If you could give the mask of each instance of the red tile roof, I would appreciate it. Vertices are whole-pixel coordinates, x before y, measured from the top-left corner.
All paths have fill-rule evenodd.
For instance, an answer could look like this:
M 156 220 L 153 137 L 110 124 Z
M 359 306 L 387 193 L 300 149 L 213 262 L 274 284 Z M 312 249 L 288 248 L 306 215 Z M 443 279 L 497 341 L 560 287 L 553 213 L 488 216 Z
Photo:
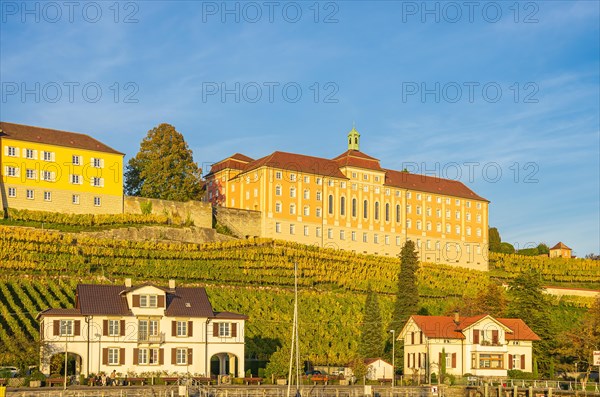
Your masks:
M 249 157 L 237 153 L 233 156 L 214 164 L 208 176 L 226 168 L 241 170 L 241 174 L 264 166 L 319 175 L 348 179 L 339 169 L 348 166 L 385 172 L 385 186 L 414 190 L 431 193 L 484 201 L 489 201 L 475 193 L 465 185 L 459 181 L 424 175 L 414 174 L 381 168 L 379 160 L 356 150 L 349 150 L 331 160 L 317 157 L 277 151 L 259 159 L 244 163 Z
M 76 300 L 76 308 L 79 309 L 82 315 L 108 315 L 127 316 L 132 314 L 128 307 L 125 295 L 120 293 L 125 290 L 125 286 L 117 285 L 81 284 L 77 285 Z
M 393 365 L 392 364 L 381 358 L 366 358 L 365 357 L 364 362 L 367 366 L 374 363 L 379 360 L 380 360 L 385 363 L 389 365 Z
M 41 316 L 46 316 L 50 317 L 55 316 L 61 317 L 66 316 L 82 316 L 79 310 L 74 308 L 66 308 L 68 309 L 60 308 L 49 308 L 51 309 L 42 310 L 44 311 L 40 312 L 36 318 L 38 318 Z
M 559 249 L 564 249 L 571 250 L 571 248 L 567 247 L 564 243 L 560 242 L 558 243 L 550 249 L 552 250 Z
M 59 146 L 97 151 L 115 154 L 125 155 L 87 135 L 83 134 L 32 126 L 4 122 L 0 122 L 0 138 L 8 138 L 21 141 L 41 143 Z
M 337 163 L 332 160 L 316 157 L 277 151 L 269 155 L 254 161 L 248 164 L 244 171 L 247 172 L 265 166 L 286 170 L 346 179 L 345 175 L 340 171 Z
M 506 340 L 526 340 L 537 341 L 542 340 L 534 331 L 530 329 L 524 321 L 520 319 L 508 318 L 497 318 L 497 320 L 512 330 L 512 334 L 510 333 L 506 333 Z
M 456 324 L 453 317 L 447 316 L 425 316 L 413 315 L 411 317 L 416 324 L 425 335 L 430 338 L 461 339 L 466 339 L 462 331 L 488 315 L 484 314 L 470 317 L 460 318 L 459 323 Z M 511 318 L 496 318 L 490 317 L 510 329 L 512 333 L 506 332 L 506 340 L 540 340 L 540 338 L 527 326 L 523 320 Z
M 426 192 L 470 199 L 488 201 L 475 193 L 461 182 L 455 180 L 445 179 L 437 177 L 398 171 L 392 170 L 386 170 L 386 185 L 401 188 Z
M 214 314 L 214 318 L 217 319 L 233 319 L 231 320 L 240 319 L 248 319 L 248 316 L 240 314 L 229 312 L 215 312 Z
M 224 169 L 229 169 L 244 170 L 247 166 L 248 163 L 254 161 L 253 159 L 249 157 L 239 153 L 235 153 L 235 154 L 212 165 L 210 171 L 206 176 L 208 176 L 218 172 Z
M 333 161 L 337 162 L 340 167 L 350 166 L 355 167 L 372 170 L 376 170 L 383 171 L 381 167 L 378 159 L 374 158 L 356 150 L 349 150 L 344 153 L 334 158 Z
M 427 337 L 432 338 L 464 339 L 466 339 L 462 332 L 457 329 L 457 325 L 453 322 L 453 317 L 443 316 L 427 316 L 413 315 L 411 317 L 416 324 Z
M 189 317 L 205 317 L 209 318 L 214 317 L 213 309 L 204 288 L 196 287 L 189 288 L 183 287 L 177 287 L 173 293 L 167 293 L 167 305 L 165 314 L 172 317 L 176 316 Z

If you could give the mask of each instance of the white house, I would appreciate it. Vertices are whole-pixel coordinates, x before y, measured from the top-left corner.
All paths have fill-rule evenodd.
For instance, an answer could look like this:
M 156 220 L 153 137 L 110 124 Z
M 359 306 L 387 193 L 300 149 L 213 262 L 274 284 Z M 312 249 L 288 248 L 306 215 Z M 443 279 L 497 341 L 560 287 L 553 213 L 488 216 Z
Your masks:
M 494 318 L 489 315 L 483 315 L 461 318 L 457 314 L 453 317 L 443 316 L 411 316 L 398 336 L 398 341 L 404 341 L 404 375 L 416 375 L 428 378 L 431 373 L 440 374 L 441 360 L 445 353 L 446 373 L 461 376 L 468 373 L 477 376 L 490 377 L 506 377 L 508 369 L 516 369 L 532 373 L 532 351 L 533 341 L 541 340 L 521 319 L 503 318 Z
M 207 376 L 219 374 L 232 374 L 243 377 L 245 348 L 244 337 L 246 315 L 214 311 L 204 288 L 176 287 L 174 281 L 170 279 L 168 288 L 147 284 L 132 286 L 129 278 L 124 285 L 101 285 L 81 284 L 77 286 L 75 309 L 47 309 L 39 314 L 41 339 L 40 370 L 49 375 L 52 356 L 66 352 L 76 359 L 76 374 L 104 373 L 109 374 L 114 370 L 123 374 L 164 371 L 170 373 L 188 373 L 199 376 Z
M 393 365 L 385 361 L 380 358 L 369 358 L 364 360 L 367 367 L 367 371 L 366 380 L 393 379 Z

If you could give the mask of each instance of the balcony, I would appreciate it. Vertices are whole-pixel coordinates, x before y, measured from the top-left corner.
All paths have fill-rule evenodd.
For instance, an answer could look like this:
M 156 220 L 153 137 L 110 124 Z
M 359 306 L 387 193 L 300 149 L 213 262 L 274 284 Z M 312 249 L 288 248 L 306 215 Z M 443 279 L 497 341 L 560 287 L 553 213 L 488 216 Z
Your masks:
M 157 335 L 150 335 L 147 333 L 140 332 L 139 334 L 138 332 L 138 338 L 137 342 L 139 343 L 158 344 L 163 344 L 165 341 L 165 334 L 164 332 L 160 333 Z

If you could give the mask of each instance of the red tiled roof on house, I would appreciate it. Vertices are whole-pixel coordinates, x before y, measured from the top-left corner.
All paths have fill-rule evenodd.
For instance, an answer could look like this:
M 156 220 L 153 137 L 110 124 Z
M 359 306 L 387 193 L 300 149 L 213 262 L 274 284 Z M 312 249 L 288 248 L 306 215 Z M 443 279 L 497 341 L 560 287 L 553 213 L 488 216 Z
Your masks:
M 31 126 L 5 122 L 0 122 L 0 138 L 8 138 L 21 141 L 40 143 L 96 151 L 122 155 L 125 155 L 89 136 L 84 134 Z
M 366 358 L 365 357 L 364 362 L 367 366 L 376 362 L 379 360 L 386 363 L 390 365 L 392 365 L 391 363 L 387 362 L 388 361 L 381 359 L 383 358 L 377 357 L 379 358 Z
M 46 316 L 50 317 L 55 316 L 59 317 L 66 316 L 81 316 L 81 314 L 79 310 L 74 308 L 49 308 L 51 309 L 42 310 L 44 311 L 40 312 L 36 318 L 38 318 L 41 316 Z
M 229 319 L 233 320 L 238 319 L 248 319 L 248 316 L 241 314 L 229 312 L 215 312 L 213 318 L 218 319 Z
M 215 316 L 210 302 L 204 288 L 196 287 L 191 288 L 181 287 L 176 287 L 174 293 L 167 293 L 167 302 L 165 314 L 172 317 L 176 316 L 189 317 L 205 317 L 210 318 Z
M 461 182 L 455 180 L 445 179 L 437 177 L 398 171 L 392 170 L 386 170 L 386 180 L 385 185 L 401 188 L 431 193 L 440 194 L 470 199 L 476 200 L 489 201 L 475 193 Z
M 432 338 L 464 339 L 466 338 L 460 331 L 454 321 L 453 317 L 443 316 L 429 316 L 413 315 L 411 317 L 416 324 L 427 337 Z
M 571 250 L 571 248 L 567 247 L 564 243 L 560 242 L 558 243 L 550 249 L 552 250 L 561 249 Z
M 126 296 L 120 293 L 126 288 L 119 285 L 80 284 L 78 284 L 76 294 L 76 308 L 79 309 L 82 315 L 112 315 L 123 316 L 132 315 L 127 304 Z
M 489 315 L 483 314 L 483 315 L 461 318 L 458 324 L 455 322 L 453 317 L 447 316 L 427 316 L 413 315 L 411 317 L 420 330 L 429 338 L 460 339 L 466 339 L 462 331 Z M 511 318 L 492 318 L 511 330 L 506 335 L 506 340 L 540 340 L 540 338 L 527 326 L 523 320 Z
M 332 160 L 316 157 L 284 152 L 276 151 L 269 155 L 254 161 L 248 164 L 244 171 L 247 172 L 265 166 L 286 170 L 318 175 L 347 179 L 344 174 L 340 171 L 337 163 Z
M 530 329 L 524 321 L 520 319 L 508 318 L 496 318 L 499 322 L 503 324 L 512 330 L 512 333 L 506 333 L 506 340 L 526 340 L 537 341 L 542 340 L 534 331 Z
M 334 158 L 333 161 L 339 164 L 339 167 L 344 167 L 349 166 L 367 169 L 371 170 L 384 171 L 381 167 L 378 159 L 374 158 L 356 150 L 349 150 L 344 153 Z

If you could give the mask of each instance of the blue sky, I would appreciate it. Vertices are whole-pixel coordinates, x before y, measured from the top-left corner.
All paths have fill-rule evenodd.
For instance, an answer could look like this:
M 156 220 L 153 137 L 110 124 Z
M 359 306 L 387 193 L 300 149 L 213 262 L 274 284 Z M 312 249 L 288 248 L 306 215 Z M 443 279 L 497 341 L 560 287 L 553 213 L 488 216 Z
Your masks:
M 0 120 L 87 133 L 128 154 L 134 156 L 145 133 L 161 122 L 172 123 L 185 137 L 198 163 L 205 166 L 238 151 L 255 158 L 280 150 L 331 158 L 346 150 L 345 136 L 354 122 L 361 135 L 361 150 L 380 159 L 383 167 L 413 170 L 460 180 L 490 201 L 490 224 L 499 228 L 503 240 L 521 247 L 530 243 L 564 241 L 580 256 L 600 250 L 600 92 L 600 13 L 598 1 L 448 2 L 429 1 L 253 2 L 134 1 L 128 2 L 1 2 L 0 42 Z

